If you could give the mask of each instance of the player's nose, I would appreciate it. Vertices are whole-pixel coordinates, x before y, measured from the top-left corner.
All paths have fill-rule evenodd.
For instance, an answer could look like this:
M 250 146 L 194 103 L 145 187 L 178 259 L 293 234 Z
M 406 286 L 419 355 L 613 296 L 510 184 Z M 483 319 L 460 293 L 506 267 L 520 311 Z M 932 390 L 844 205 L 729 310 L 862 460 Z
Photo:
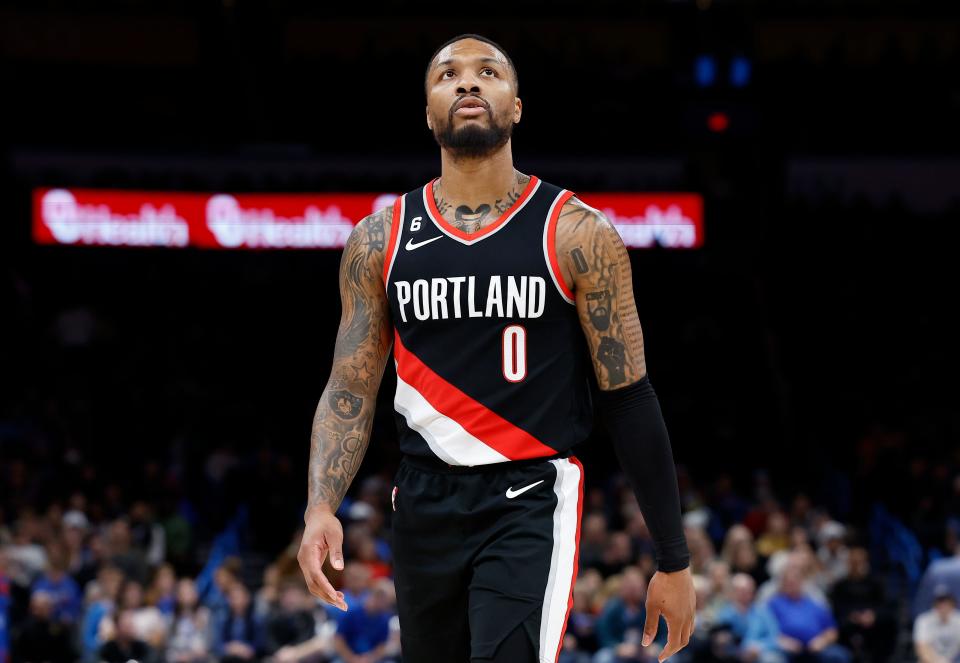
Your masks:
M 466 72 L 461 74 L 460 79 L 457 85 L 457 90 L 458 94 L 480 93 L 480 78 L 471 72 Z

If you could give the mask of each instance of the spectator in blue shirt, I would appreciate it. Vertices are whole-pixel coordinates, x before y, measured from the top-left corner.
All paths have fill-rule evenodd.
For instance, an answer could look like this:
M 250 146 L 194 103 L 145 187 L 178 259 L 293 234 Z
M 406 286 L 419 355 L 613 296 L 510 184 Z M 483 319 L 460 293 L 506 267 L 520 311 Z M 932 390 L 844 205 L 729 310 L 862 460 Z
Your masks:
M 656 639 L 648 648 L 642 648 L 641 641 L 646 617 L 645 602 L 647 587 L 646 579 L 640 570 L 635 567 L 626 567 L 621 574 L 619 597 L 608 600 L 603 611 L 596 624 L 596 631 L 601 649 L 594 659 L 595 663 L 620 663 L 654 660 L 666 641 L 666 627 L 664 619 L 660 617 Z
M 348 609 L 338 624 L 334 640 L 334 649 L 339 657 L 334 663 L 377 663 L 383 660 L 390 634 L 390 621 L 394 614 L 395 596 L 391 580 L 383 579 L 375 584 L 360 606 Z
M 715 649 L 719 649 L 728 656 L 745 662 L 770 663 L 781 663 L 786 659 L 779 650 L 777 640 L 779 631 L 776 620 L 766 606 L 755 602 L 756 583 L 752 577 L 744 573 L 739 573 L 734 575 L 731 581 L 731 598 L 719 608 L 716 618 L 716 625 L 719 630 L 716 636 Z
M 782 574 L 780 591 L 773 596 L 767 604 L 776 620 L 780 631 L 778 641 L 780 648 L 790 661 L 801 660 L 811 660 L 820 663 L 847 663 L 851 658 L 846 649 L 836 643 L 838 634 L 836 623 L 829 609 L 814 600 L 804 593 L 804 584 L 802 571 L 789 564 Z
M 329 604 L 323 604 L 328 616 L 337 623 L 351 611 L 360 609 L 370 590 L 372 579 L 372 575 L 369 568 L 364 564 L 354 561 L 347 561 L 343 572 L 342 589 L 348 608 L 347 613 Z
M 82 597 L 79 586 L 66 572 L 64 561 L 59 553 L 51 551 L 48 558 L 47 570 L 44 575 L 37 579 L 31 587 L 31 593 L 44 592 L 54 601 L 53 620 L 66 624 L 72 624 L 78 621 L 82 607 Z

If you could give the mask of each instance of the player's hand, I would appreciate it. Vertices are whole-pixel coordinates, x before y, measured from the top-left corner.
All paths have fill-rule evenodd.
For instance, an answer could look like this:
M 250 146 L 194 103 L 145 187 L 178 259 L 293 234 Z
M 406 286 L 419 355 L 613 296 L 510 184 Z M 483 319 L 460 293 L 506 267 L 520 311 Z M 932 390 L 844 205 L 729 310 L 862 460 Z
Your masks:
M 657 633 L 659 617 L 664 616 L 668 630 L 668 641 L 658 658 L 661 663 L 687 645 L 694 629 L 696 605 L 696 597 L 691 572 L 689 568 L 671 573 L 656 572 L 649 584 L 646 602 L 646 619 L 642 644 L 647 647 L 652 643 Z
M 329 507 L 322 506 L 309 509 L 305 518 L 305 528 L 297 558 L 311 594 L 332 605 L 346 612 L 347 606 L 342 592 L 337 591 L 323 573 L 322 567 L 329 553 L 333 568 L 341 571 L 344 567 L 342 548 L 343 532 L 341 524 Z

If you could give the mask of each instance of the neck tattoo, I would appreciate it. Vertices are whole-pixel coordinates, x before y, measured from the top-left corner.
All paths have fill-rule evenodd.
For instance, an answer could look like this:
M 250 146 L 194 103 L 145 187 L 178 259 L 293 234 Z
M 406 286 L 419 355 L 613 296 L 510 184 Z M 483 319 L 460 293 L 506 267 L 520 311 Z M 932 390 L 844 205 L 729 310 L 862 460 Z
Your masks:
M 482 203 L 473 208 L 465 204 L 454 205 L 454 203 L 446 199 L 439 180 L 435 183 L 433 190 L 436 206 L 442 216 L 455 227 L 467 233 L 476 232 L 510 208 L 520 197 L 524 189 L 530 180 L 530 176 L 515 172 L 514 182 L 510 190 L 502 197 L 496 199 L 490 203 Z

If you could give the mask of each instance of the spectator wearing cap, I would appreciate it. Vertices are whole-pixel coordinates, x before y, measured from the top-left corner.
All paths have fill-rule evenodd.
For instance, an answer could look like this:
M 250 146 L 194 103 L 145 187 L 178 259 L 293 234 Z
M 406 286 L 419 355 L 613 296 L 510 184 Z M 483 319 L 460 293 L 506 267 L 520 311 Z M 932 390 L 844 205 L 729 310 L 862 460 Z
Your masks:
M 839 637 L 841 644 L 851 649 L 856 657 L 872 656 L 873 660 L 881 661 L 887 653 L 893 650 L 896 633 L 894 626 L 894 616 L 888 605 L 881 580 L 870 576 L 870 562 L 867 550 L 862 547 L 854 547 L 849 550 L 848 563 L 849 571 L 846 577 L 836 583 L 830 596 L 839 625 Z
M 804 591 L 804 582 L 802 570 L 789 564 L 782 574 L 780 591 L 769 600 L 768 606 L 777 622 L 780 633 L 778 640 L 780 649 L 791 663 L 802 660 L 820 663 L 845 663 L 851 659 L 847 650 L 837 643 L 838 631 L 835 620 L 829 609 L 809 596 Z
M 841 523 L 834 521 L 828 521 L 822 525 L 817 534 L 819 547 L 817 553 L 820 563 L 825 586 L 829 588 L 842 578 L 847 575 L 849 551 L 844 541 L 846 529 Z
M 66 568 L 68 572 L 80 585 L 92 578 L 86 571 L 92 560 L 93 555 L 86 543 L 86 538 L 89 527 L 89 522 L 85 514 L 78 510 L 70 510 L 65 513 L 62 519 L 62 531 L 66 557 Z
M 914 624 L 913 637 L 915 650 L 920 663 L 957 663 L 960 659 L 960 613 L 957 609 L 957 598 L 948 585 L 942 584 L 935 587 L 933 591 L 933 607 L 917 617 Z

